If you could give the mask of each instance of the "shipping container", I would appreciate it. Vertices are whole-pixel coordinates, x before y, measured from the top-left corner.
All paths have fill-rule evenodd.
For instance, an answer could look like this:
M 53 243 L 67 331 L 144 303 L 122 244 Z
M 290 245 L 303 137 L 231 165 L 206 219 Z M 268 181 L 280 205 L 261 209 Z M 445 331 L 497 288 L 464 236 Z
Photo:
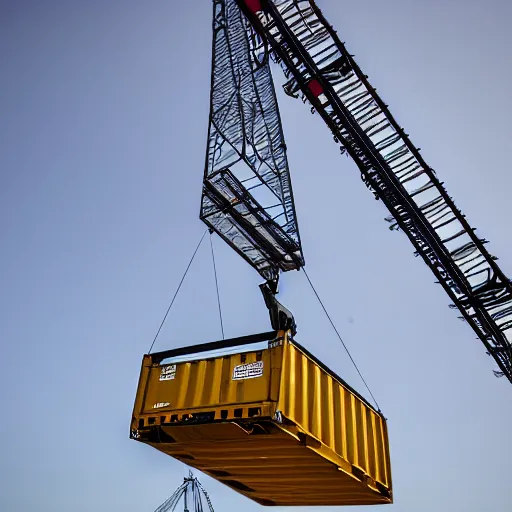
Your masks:
M 131 426 L 131 438 L 145 443 L 203 472 L 263 505 L 332 505 L 383 504 L 392 502 L 392 493 L 388 438 L 385 418 L 352 388 L 283 331 L 279 331 L 176 349 L 144 356 L 137 392 Z

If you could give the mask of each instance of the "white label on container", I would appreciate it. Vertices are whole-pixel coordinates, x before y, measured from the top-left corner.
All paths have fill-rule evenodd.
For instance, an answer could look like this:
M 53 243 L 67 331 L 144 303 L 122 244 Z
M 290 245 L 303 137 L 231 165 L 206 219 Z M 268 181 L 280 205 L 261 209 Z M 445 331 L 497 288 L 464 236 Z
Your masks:
M 176 370 L 176 364 L 172 364 L 170 365 L 162 366 L 161 372 L 159 380 L 161 381 L 168 380 L 172 380 L 175 378 Z
M 170 403 L 166 402 L 160 402 L 153 405 L 153 408 L 159 408 L 166 407 L 170 405 Z
M 257 361 L 252 363 L 244 364 L 234 367 L 233 372 L 232 380 L 241 380 L 259 377 L 263 375 L 263 361 Z

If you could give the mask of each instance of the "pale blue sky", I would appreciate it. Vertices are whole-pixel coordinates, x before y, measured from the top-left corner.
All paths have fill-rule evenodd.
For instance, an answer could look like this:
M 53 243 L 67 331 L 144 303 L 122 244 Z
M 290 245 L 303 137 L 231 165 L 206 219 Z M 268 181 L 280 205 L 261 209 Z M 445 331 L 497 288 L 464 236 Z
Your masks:
M 204 229 L 198 218 L 208 118 L 211 38 L 211 1 L 4 0 L 0 2 L 0 145 L 1 319 L 0 402 L 1 406 L 0 511 L 151 511 L 181 483 L 187 467 L 127 437 L 141 358 L 148 348 L 192 252 Z M 389 420 L 395 504 L 386 508 L 395 512 L 502 512 L 510 509 L 511 385 L 492 376 L 493 363 L 472 331 L 448 307 L 448 299 L 402 233 L 391 233 L 383 219 L 388 213 L 366 189 L 353 162 L 342 156 L 320 119 L 299 103 L 279 93 L 298 216 L 308 271 Z M 480 234 L 488 239 L 505 272 L 512 276 L 511 226 L 508 205 L 512 183 L 509 158 L 512 110 L 510 99 L 512 3 L 503 0 L 365 1 L 318 0 L 320 6 L 394 114 Z M 159 350 L 220 338 L 209 246 L 202 246 L 155 349 Z M 268 330 L 267 312 L 258 291 L 259 276 L 217 238 L 215 242 L 226 335 L 235 336 Z M 283 277 L 280 298 L 294 313 L 298 324 L 298 340 L 363 393 L 361 385 L 300 272 Z M 218 512 L 257 511 L 261 507 L 201 474 Z

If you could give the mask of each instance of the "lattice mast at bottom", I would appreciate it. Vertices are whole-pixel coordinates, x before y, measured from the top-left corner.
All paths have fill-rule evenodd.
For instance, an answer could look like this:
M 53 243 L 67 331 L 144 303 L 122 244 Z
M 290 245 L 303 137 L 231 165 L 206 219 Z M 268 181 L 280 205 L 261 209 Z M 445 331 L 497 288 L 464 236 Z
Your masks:
M 155 510 L 155 512 L 170 512 L 183 510 L 183 512 L 215 512 L 208 493 L 194 475 L 190 471 L 188 477 L 185 477 L 183 482 L 170 497 Z

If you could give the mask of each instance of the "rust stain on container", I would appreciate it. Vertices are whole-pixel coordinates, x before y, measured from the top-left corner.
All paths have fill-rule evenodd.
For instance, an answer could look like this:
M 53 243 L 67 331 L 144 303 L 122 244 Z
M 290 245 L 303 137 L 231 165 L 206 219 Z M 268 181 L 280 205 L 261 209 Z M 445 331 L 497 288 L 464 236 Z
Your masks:
M 392 491 L 386 420 L 354 390 L 284 332 L 246 337 L 144 356 L 131 425 L 131 437 L 147 444 L 209 475 L 262 505 L 346 505 L 392 503 Z

